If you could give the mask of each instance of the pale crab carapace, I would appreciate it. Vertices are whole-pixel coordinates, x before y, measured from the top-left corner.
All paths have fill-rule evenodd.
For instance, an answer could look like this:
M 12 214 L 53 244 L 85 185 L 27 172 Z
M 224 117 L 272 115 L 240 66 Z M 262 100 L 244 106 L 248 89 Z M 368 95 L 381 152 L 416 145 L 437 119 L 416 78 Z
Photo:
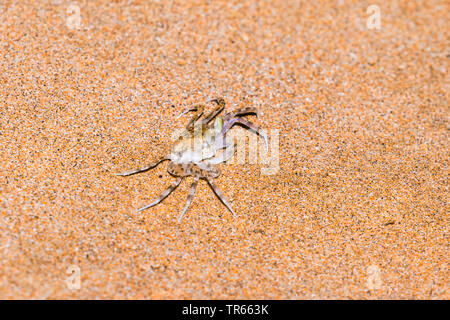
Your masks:
M 227 141 L 227 132 L 235 125 L 240 125 L 262 137 L 267 148 L 267 138 L 264 132 L 256 125 L 248 121 L 242 117 L 253 114 L 258 115 L 257 109 L 253 107 L 245 107 L 224 115 L 223 117 L 219 116 L 225 107 L 225 101 L 222 97 L 209 101 L 217 104 L 216 108 L 202 119 L 205 106 L 200 104 L 181 113 L 179 117 L 189 112 L 194 112 L 183 134 L 175 142 L 169 155 L 146 167 L 117 174 L 119 176 L 128 176 L 153 169 L 163 161 L 170 161 L 167 169 L 168 173 L 177 178 L 155 201 L 137 210 L 141 211 L 154 206 L 166 198 L 172 191 L 176 189 L 185 177 L 192 176 L 194 180 L 191 185 L 186 204 L 178 219 L 180 221 L 192 202 L 199 179 L 206 180 L 216 195 L 235 217 L 236 215 L 223 194 L 214 181 L 220 174 L 219 164 L 227 161 L 233 157 L 235 150 L 235 143 Z

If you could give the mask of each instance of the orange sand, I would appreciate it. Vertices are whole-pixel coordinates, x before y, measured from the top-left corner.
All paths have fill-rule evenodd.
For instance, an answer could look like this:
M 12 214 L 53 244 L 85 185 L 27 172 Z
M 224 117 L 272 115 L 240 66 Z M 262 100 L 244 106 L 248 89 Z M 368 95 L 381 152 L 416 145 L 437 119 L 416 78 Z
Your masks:
M 0 298 L 64 299 L 68 298 L 185 299 L 283 299 L 352 298 L 449 299 L 448 147 L 450 6 L 448 1 L 378 1 L 381 11 L 381 30 L 366 29 L 368 1 L 85 1 L 77 1 L 81 14 L 81 30 L 69 30 L 66 9 L 71 2 L 62 0 L 20 1 L 5 0 L 0 5 L 0 255 Z M 228 101 L 228 112 L 243 105 L 255 105 L 263 112 L 259 120 L 251 118 L 264 128 L 280 130 L 280 169 L 276 175 L 261 175 L 261 164 L 222 165 L 223 174 L 217 181 L 240 217 L 234 219 L 203 181 L 181 225 L 176 221 L 187 197 L 191 177 L 159 205 L 138 215 L 135 210 L 155 198 L 173 180 L 162 165 L 153 171 L 127 178 L 115 177 L 112 173 L 142 166 L 169 153 L 172 130 L 187 124 L 187 118 L 174 119 L 187 106 L 220 96 Z M 80 290 L 69 290 L 66 281 L 71 264 L 81 270 Z

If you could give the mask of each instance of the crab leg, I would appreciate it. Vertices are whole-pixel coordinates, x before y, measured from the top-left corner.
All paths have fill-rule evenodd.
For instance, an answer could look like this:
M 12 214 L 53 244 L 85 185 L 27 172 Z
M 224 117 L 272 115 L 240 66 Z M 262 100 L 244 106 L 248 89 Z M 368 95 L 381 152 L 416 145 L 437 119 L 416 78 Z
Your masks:
M 240 116 L 252 114 L 255 114 L 258 118 L 258 112 L 257 108 L 253 107 L 247 107 L 245 108 L 239 109 L 234 112 L 228 114 L 224 116 L 224 120 L 225 122 L 230 119 Z
M 168 158 L 163 158 L 161 159 L 155 163 L 147 167 L 145 167 L 138 169 L 125 172 L 121 173 L 115 173 L 115 175 L 120 176 L 127 176 L 132 175 L 138 173 L 144 172 L 154 168 L 162 162 L 167 160 L 171 160 Z
M 228 203 L 225 197 L 222 192 L 217 186 L 212 179 L 208 178 L 206 178 L 210 186 L 214 192 L 225 206 L 228 208 L 233 215 L 235 218 L 236 216 L 236 214 Z
M 191 107 L 193 108 L 189 108 L 184 111 L 181 113 L 175 118 L 176 120 L 188 113 L 192 111 L 197 111 L 197 107 Z
M 223 99 L 219 98 L 218 99 L 214 99 L 209 101 L 210 102 L 215 102 L 219 105 L 210 113 L 202 120 L 202 124 L 207 124 L 217 116 L 221 112 L 222 112 L 225 107 L 225 102 Z
M 195 112 L 191 119 L 187 125 L 186 128 L 189 130 L 193 128 L 193 124 L 200 118 L 203 113 L 204 109 L 204 106 L 202 105 L 197 105 L 197 106 L 190 108 L 182 112 L 176 119 L 188 113 L 188 112 L 195 111 Z
M 178 219 L 178 222 L 181 222 L 181 220 L 185 213 L 189 207 L 195 195 L 196 188 L 198 183 L 198 179 L 199 178 L 195 177 L 190 189 L 188 196 L 187 201 L 182 213 L 181 214 Z
M 266 135 L 263 133 L 260 127 L 242 118 L 238 117 L 230 119 L 226 122 L 225 121 L 223 128 L 221 132 L 221 135 L 225 135 L 231 128 L 234 124 L 239 124 L 243 126 L 257 134 L 263 138 L 265 143 L 266 148 L 268 151 L 268 144 Z
M 217 116 L 223 110 L 225 106 L 223 105 L 217 107 L 202 120 L 202 124 L 207 124 Z
M 167 197 L 172 191 L 176 189 L 182 180 L 182 178 L 180 177 L 171 184 L 154 202 L 139 209 L 138 208 L 138 212 L 142 211 L 146 209 L 154 206 L 159 203 Z

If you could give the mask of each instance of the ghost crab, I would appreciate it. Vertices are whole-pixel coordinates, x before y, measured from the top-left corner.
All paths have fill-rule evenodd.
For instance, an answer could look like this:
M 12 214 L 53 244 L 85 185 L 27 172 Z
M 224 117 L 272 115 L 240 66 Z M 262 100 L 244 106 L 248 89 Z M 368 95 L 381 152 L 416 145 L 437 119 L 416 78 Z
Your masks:
M 241 108 L 222 117 L 218 115 L 225 109 L 225 101 L 222 97 L 208 101 L 218 104 L 215 109 L 201 120 L 205 108 L 202 104 L 188 109 L 181 113 L 178 118 L 189 112 L 194 112 L 183 133 L 174 144 L 169 155 L 146 167 L 117 174 L 119 176 L 128 176 L 150 170 L 154 168 L 164 161 L 170 161 L 167 169 L 168 173 L 177 179 L 154 201 L 150 204 L 138 209 L 139 212 L 154 206 L 164 200 L 170 193 L 176 189 L 184 178 L 192 176 L 194 180 L 191 185 L 187 200 L 184 208 L 178 219 L 180 222 L 192 202 L 199 179 L 205 179 L 216 195 L 232 214 L 236 215 L 223 194 L 214 181 L 220 174 L 220 168 L 216 165 L 228 161 L 235 153 L 235 143 L 230 143 L 226 138 L 227 132 L 235 125 L 239 125 L 261 136 L 264 140 L 267 149 L 267 138 L 258 126 L 246 120 L 243 116 L 254 114 L 258 117 L 258 110 L 253 107 Z

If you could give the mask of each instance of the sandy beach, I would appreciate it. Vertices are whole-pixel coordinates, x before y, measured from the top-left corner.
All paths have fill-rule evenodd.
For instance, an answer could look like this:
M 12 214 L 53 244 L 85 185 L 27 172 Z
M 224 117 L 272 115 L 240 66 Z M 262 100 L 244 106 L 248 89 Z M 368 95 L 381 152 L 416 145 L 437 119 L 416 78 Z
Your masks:
M 5 0 L 0 5 L 0 241 L 0 299 L 449 299 L 449 131 L 450 5 L 448 1 L 255 1 L 123 1 Z M 139 175 L 118 178 L 115 173 L 146 166 L 171 152 L 173 132 L 186 126 L 189 116 L 176 118 L 184 109 L 217 97 L 226 99 L 226 113 L 247 106 L 257 107 L 261 115 L 246 117 L 269 132 L 279 151 L 275 168 L 267 173 L 261 161 L 220 165 L 223 174 L 216 181 L 238 215 L 235 219 L 204 181 L 200 180 L 194 200 L 180 224 L 177 219 L 186 202 L 192 178 L 188 177 L 161 204 L 139 213 L 137 209 L 157 198 L 175 179 L 167 173 L 167 163 Z M 240 126 L 231 130 L 245 132 Z

